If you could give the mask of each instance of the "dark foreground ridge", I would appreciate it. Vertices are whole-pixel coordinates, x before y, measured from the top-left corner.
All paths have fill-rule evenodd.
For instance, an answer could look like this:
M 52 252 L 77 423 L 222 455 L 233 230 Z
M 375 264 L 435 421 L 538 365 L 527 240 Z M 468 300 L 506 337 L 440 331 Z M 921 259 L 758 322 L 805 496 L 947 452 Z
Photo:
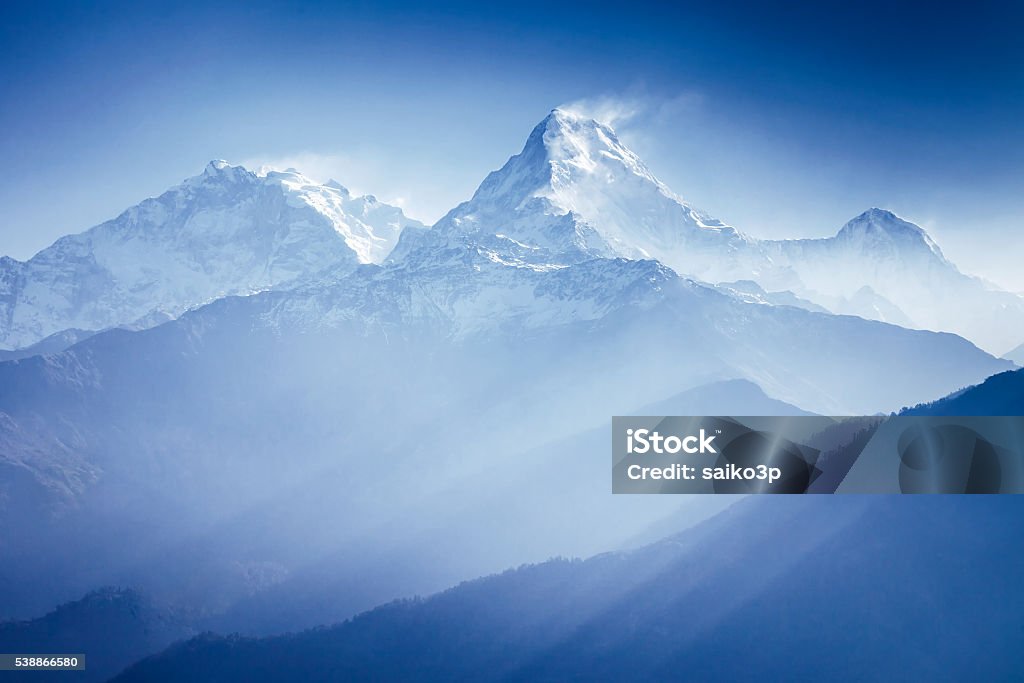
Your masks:
M 1024 415 L 1024 369 L 1004 372 L 991 376 L 982 383 L 954 393 L 935 402 L 919 405 L 904 411 L 904 414 L 915 415 L 957 416 L 976 415 L 1009 416 Z

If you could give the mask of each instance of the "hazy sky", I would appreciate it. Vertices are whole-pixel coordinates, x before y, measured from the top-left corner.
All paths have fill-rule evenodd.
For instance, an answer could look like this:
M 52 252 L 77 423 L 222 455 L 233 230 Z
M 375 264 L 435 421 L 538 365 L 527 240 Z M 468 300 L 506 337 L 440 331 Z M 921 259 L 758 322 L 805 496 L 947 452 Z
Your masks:
M 331 175 L 350 188 L 404 204 L 409 214 L 429 222 L 471 194 L 484 175 L 520 149 L 530 129 L 554 106 L 569 103 L 613 118 L 622 137 L 670 187 L 696 205 L 751 234 L 774 237 L 826 236 L 867 207 L 884 206 L 926 227 L 961 268 L 1024 292 L 1024 43 L 1019 36 L 1024 4 L 1009 2 L 963 4 L 879 2 L 747 3 L 656 4 L 492 3 L 179 3 L 3 3 L 0 27 L 0 152 L 6 170 L 0 188 L 0 252 L 24 259 L 65 233 L 81 231 L 201 170 L 209 159 L 292 166 L 324 181 Z

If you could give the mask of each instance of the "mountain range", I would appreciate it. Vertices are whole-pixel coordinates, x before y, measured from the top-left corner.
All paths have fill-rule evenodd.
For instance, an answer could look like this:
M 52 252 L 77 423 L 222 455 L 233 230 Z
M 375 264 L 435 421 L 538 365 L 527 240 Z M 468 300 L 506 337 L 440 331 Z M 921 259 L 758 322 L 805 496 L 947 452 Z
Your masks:
M 449 212 L 429 231 L 407 230 L 393 258 L 399 260 L 420 240 L 475 243 L 507 262 L 564 265 L 592 258 L 655 259 L 681 273 L 713 284 L 752 279 L 767 291 L 793 294 L 837 314 L 850 314 L 916 328 L 954 332 L 997 354 L 1018 343 L 1019 330 L 1024 329 L 1024 299 L 960 273 L 923 229 L 882 209 L 870 209 L 847 223 L 833 238 L 774 241 L 756 239 L 692 207 L 658 180 L 634 153 L 624 146 L 609 126 L 556 109 L 532 131 L 522 151 L 486 178 L 472 198 Z
M 263 680 L 317 680 L 318 676 L 373 679 L 438 680 L 460 677 L 508 680 L 539 677 L 538 668 L 573 666 L 593 679 L 607 678 L 604 667 L 621 655 L 622 643 L 587 648 L 592 632 L 629 625 L 625 638 L 649 638 L 641 631 L 693 611 L 705 585 L 713 598 L 725 589 L 712 587 L 723 567 L 740 575 L 744 591 L 732 591 L 725 619 L 760 638 L 783 641 L 803 628 L 800 642 L 830 643 L 828 663 L 812 657 L 785 664 L 811 674 L 844 658 L 843 676 L 860 677 L 880 666 L 894 666 L 884 637 L 829 631 L 837 613 L 854 619 L 871 600 L 859 600 L 853 591 L 888 591 L 909 612 L 901 645 L 930 635 L 936 609 L 943 612 L 943 622 L 963 619 L 966 604 L 936 582 L 914 584 L 910 566 L 929 576 L 935 571 L 931 553 L 978 561 L 977 548 L 969 546 L 981 525 L 1012 532 L 998 518 L 1017 519 L 1012 497 L 972 501 L 944 498 L 939 505 L 920 498 L 897 502 L 880 498 L 812 498 L 812 502 L 752 500 L 686 532 L 672 530 L 692 526 L 693 512 L 678 517 L 632 551 L 599 554 L 586 561 L 555 560 L 468 582 L 434 596 L 390 603 L 340 624 L 281 637 L 259 639 L 194 633 L 220 624 L 153 604 L 152 600 L 132 590 L 101 589 L 32 621 L 0 623 L 0 646 L 12 651 L 29 647 L 66 651 L 86 649 L 90 663 L 82 680 L 100 680 L 178 639 L 192 638 L 130 668 L 119 680 Z M 639 409 L 644 414 L 711 412 L 802 414 L 799 410 L 771 401 L 751 384 L 722 383 Z M 904 414 L 998 415 L 1019 414 L 1024 394 L 1024 370 L 997 375 L 981 384 Z M 1006 553 L 995 563 L 987 556 L 974 568 L 942 562 L 943 580 L 1006 576 Z M 914 664 L 928 668 L 966 666 L 959 653 L 921 643 L 918 648 L 931 655 Z M 680 658 L 708 640 L 690 625 L 685 640 L 660 646 L 661 661 Z M 852 534 L 863 533 L 871 558 L 827 551 Z M 761 616 L 766 608 L 777 616 L 798 609 L 789 603 L 805 604 L 805 612 L 781 620 L 790 633 L 770 635 Z M 746 677 L 725 658 L 698 665 L 697 671 L 718 666 L 732 678 Z M 647 586 L 659 586 L 660 606 L 635 600 Z M 1013 648 L 1013 629 L 999 631 L 998 624 L 989 641 Z M 805 540 L 780 552 L 767 549 L 774 537 Z M 985 660 L 995 678 L 1008 662 L 998 655 Z M 298 669 L 282 669 L 282 651 L 301 658 Z M 272 592 L 259 599 L 284 601 L 285 594 Z M 886 579 L 886 568 L 896 564 L 904 569 Z M 607 441 L 605 430 L 596 430 L 594 442 Z M 905 532 L 927 542 L 904 543 Z M 776 596 L 776 588 L 789 585 L 787 597 Z M 826 610 L 833 616 L 817 618 L 815 610 Z M 249 619 L 261 608 L 247 605 Z M 806 576 L 829 576 L 814 584 Z M 834 583 L 844 577 L 843 590 L 837 591 Z M 622 621 L 623 609 L 633 615 Z
M 846 224 L 833 238 L 776 241 L 756 239 L 694 208 L 665 186 L 607 125 L 556 109 L 532 131 L 522 151 L 485 179 L 471 199 L 449 212 L 431 230 L 371 196 L 355 197 L 335 181 L 320 186 L 292 169 L 259 175 L 221 161 L 211 162 L 202 174 L 82 234 L 64 237 L 26 262 L 0 260 L 0 344 L 18 350 L 70 329 L 96 331 L 117 326 L 148 327 L 219 297 L 294 286 L 323 276 L 323 270 L 339 276 L 361 264 L 403 261 L 422 245 L 471 244 L 504 263 L 556 268 L 595 258 L 655 259 L 679 273 L 712 284 L 753 280 L 768 296 L 763 299 L 923 329 L 957 333 L 998 356 L 1021 342 L 1017 330 L 1024 329 L 1024 299 L 961 273 L 922 229 L 882 209 L 870 209 Z
M 614 546 L 670 511 L 668 500 L 609 505 L 603 481 L 608 474 L 589 444 L 561 441 L 605 423 L 599 416 L 621 414 L 714 381 L 745 378 L 772 396 L 813 412 L 837 414 L 894 410 L 984 379 L 1008 366 L 957 337 L 788 307 L 753 304 L 684 278 L 653 261 L 594 259 L 561 268 L 520 267 L 494 261 L 485 250 L 443 248 L 419 252 L 404 265 L 364 266 L 332 282 L 219 300 L 150 330 L 99 333 L 62 352 L 0 363 L 0 481 L 5 578 L 14 583 L 44 581 L 36 590 L 7 595 L 5 600 L 69 600 L 97 585 L 159 582 L 170 595 L 185 590 L 229 604 L 250 590 L 238 581 L 240 567 L 266 566 L 271 577 L 285 577 L 339 546 L 353 585 L 372 579 L 380 594 L 361 589 L 359 601 L 374 602 L 407 589 L 422 590 L 523 559 Z M 442 557 L 422 545 L 427 537 L 461 527 L 467 539 L 504 533 L 499 519 L 470 512 L 495 502 L 518 508 L 525 472 L 550 470 L 551 451 L 563 451 L 558 463 L 577 465 L 568 488 L 529 487 L 535 498 L 517 519 L 523 545 L 464 547 L 458 542 Z M 373 549 L 383 541 L 412 567 L 419 583 L 382 582 Z M 412 500 L 385 505 L 365 491 L 368 478 L 376 492 L 416 490 Z M 581 509 L 608 522 L 563 534 Z M 193 571 L 164 577 L 172 554 L 189 559 Z M 420 552 L 429 552 L 438 574 L 431 578 Z M 60 577 L 40 574 L 40 567 L 63 567 Z M 17 613 L 32 607 L 13 603 L 2 606 Z M 561 506 L 571 496 L 579 496 L 571 512 Z M 323 527 L 324 515 L 345 522 Z
M 81 235 L 69 236 L 27 262 L 3 261 L 0 337 L 10 349 L 0 367 L 0 581 L 19 590 L 0 593 L 0 616 L 27 618 L 106 585 L 131 585 L 221 631 L 264 635 L 340 621 L 399 595 L 432 593 L 459 580 L 562 554 L 587 556 L 704 519 L 722 507 L 723 500 L 681 503 L 670 496 L 608 496 L 607 418 L 654 407 L 704 414 L 746 410 L 765 413 L 875 414 L 929 401 L 1014 367 L 973 344 L 1000 345 L 1018 320 L 1019 300 L 959 273 L 921 229 L 878 209 L 856 218 L 831 239 L 776 242 L 755 239 L 693 208 L 667 189 L 607 126 L 556 109 L 532 131 L 522 151 L 485 179 L 472 197 L 428 228 L 369 196 L 353 197 L 337 183 L 318 185 L 293 171 L 258 174 L 215 161 L 200 175 Z M 962 327 L 974 336 L 907 327 Z M 976 330 L 959 302 L 982 320 Z

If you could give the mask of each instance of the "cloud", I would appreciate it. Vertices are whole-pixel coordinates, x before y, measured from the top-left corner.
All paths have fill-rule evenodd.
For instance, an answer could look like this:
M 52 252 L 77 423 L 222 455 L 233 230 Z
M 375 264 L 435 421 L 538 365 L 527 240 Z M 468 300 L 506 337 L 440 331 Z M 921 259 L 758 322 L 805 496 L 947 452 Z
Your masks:
M 627 122 L 638 114 L 644 107 L 643 103 L 634 99 L 627 99 L 611 96 L 599 96 L 591 98 L 586 98 L 563 104 L 559 108 L 582 117 L 590 118 L 613 127 L 621 123 Z
M 705 103 L 705 95 L 697 91 L 683 91 L 670 96 L 647 94 L 642 87 L 635 87 L 625 94 L 604 94 L 580 99 L 560 105 L 559 108 L 581 116 L 594 119 L 612 127 L 655 121 L 660 122 L 699 109 Z

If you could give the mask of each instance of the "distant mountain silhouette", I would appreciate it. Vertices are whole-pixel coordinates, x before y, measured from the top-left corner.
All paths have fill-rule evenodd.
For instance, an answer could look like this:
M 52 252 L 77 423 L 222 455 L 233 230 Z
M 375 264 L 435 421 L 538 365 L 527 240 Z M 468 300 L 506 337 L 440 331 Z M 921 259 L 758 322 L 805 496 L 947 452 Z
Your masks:
M 756 383 L 742 379 L 734 379 L 715 382 L 693 388 L 663 400 L 649 404 L 635 411 L 639 415 L 722 415 L 737 416 L 744 415 L 789 416 L 813 414 L 791 404 L 769 397 Z
M 1019 365 L 1024 365 L 1024 344 L 1022 344 L 1002 356 L 1005 358 L 1015 362 Z

